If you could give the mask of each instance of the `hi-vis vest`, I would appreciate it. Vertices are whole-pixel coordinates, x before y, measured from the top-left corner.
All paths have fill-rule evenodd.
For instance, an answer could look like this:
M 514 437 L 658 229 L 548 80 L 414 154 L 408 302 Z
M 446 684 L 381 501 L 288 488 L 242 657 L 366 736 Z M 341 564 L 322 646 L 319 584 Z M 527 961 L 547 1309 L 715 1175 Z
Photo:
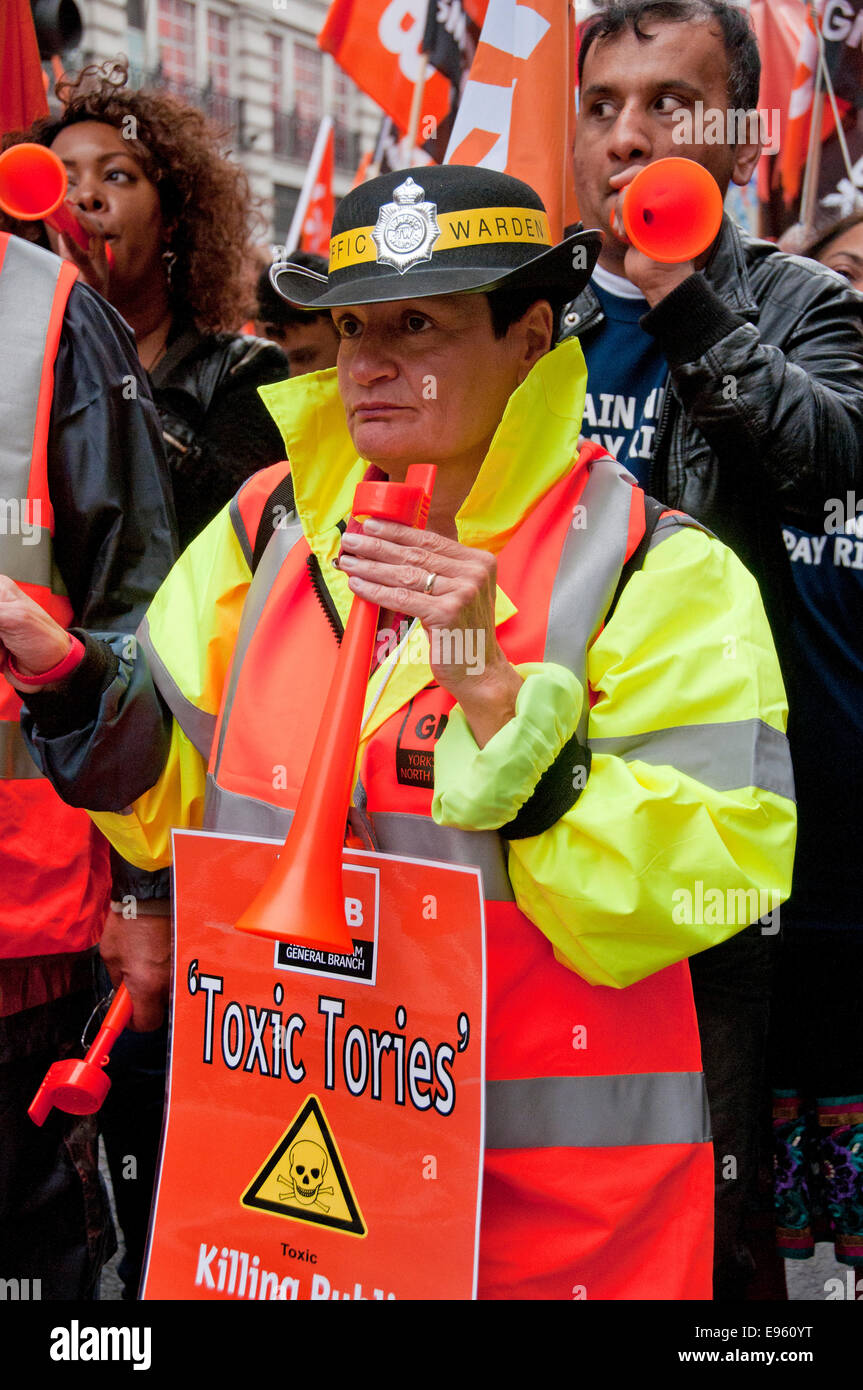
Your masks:
M 550 943 L 516 905 L 507 872 L 506 846 L 497 832 L 468 832 L 437 825 L 431 818 L 432 777 L 428 755 L 454 701 L 431 683 L 382 725 L 368 743 L 359 773 L 356 824 L 365 823 L 379 851 L 480 866 L 483 873 L 488 943 L 487 1110 L 479 1285 L 480 1297 L 693 1299 L 711 1297 L 713 1165 L 697 1028 L 687 964 L 677 964 L 621 990 L 590 985 L 555 960 Z M 273 532 L 249 590 L 214 737 L 207 781 L 205 829 L 284 837 L 289 826 L 338 653 L 338 644 L 310 580 L 309 549 L 298 521 Z M 602 625 L 625 562 L 645 533 L 644 495 L 615 462 L 588 444 L 575 467 L 543 497 L 498 555 L 498 582 L 519 608 L 497 635 L 511 663 L 548 661 L 569 667 L 586 686 L 586 650 Z M 259 475 L 244 487 L 234 505 L 235 527 L 250 555 L 265 498 Z M 656 545 L 689 519 L 666 516 L 653 533 Z M 584 508 L 582 528 L 571 527 L 575 507 Z
M 78 269 L 19 238 L 0 234 L 0 572 L 13 580 L 64 627 L 73 621 L 71 606 L 53 562 L 52 539 L 54 522 L 47 481 L 47 448 L 56 356 L 66 305 Z M 25 957 L 82 951 L 95 943 L 101 933 L 109 881 L 107 846 L 84 811 L 65 806 L 30 758 L 19 727 L 20 698 L 6 680 L 0 683 L 0 958 Z

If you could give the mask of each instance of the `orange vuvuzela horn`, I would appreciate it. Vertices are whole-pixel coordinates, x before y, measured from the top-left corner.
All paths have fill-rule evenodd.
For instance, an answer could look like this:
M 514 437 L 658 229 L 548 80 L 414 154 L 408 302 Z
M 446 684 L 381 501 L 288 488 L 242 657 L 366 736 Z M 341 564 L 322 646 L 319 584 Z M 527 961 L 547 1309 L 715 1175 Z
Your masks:
M 73 240 L 86 252 L 89 248 L 89 234 L 65 204 L 68 188 L 66 171 L 60 159 L 47 147 L 33 143 L 22 143 L 10 147 L 0 155 L 0 209 L 9 216 L 24 221 L 44 221 L 58 232 Z M 105 246 L 109 267 L 114 264 L 110 246 Z
M 131 1020 L 133 1009 L 132 1000 L 125 985 L 121 984 L 115 993 L 99 1031 L 83 1060 L 68 1059 L 55 1062 L 49 1069 L 34 1099 L 28 1109 L 28 1114 L 36 1125 L 41 1127 L 53 1106 L 69 1114 L 81 1115 L 95 1113 L 101 1106 L 110 1088 L 111 1082 L 103 1069 L 108 1062 L 114 1042 Z
M 670 157 L 646 166 L 625 189 L 623 204 L 623 224 L 628 238 L 635 247 L 656 262 L 670 264 L 693 260 L 710 246 L 718 233 L 723 215 L 723 199 L 715 179 L 704 167 L 689 159 Z
M 354 596 L 335 671 L 288 836 L 271 876 L 235 925 L 241 931 L 352 956 L 353 944 L 346 924 L 342 878 L 342 857 L 367 685 L 378 619 L 378 606 Z M 404 483 L 359 483 L 355 493 L 352 515 L 358 519 L 373 517 L 425 529 L 435 474 L 434 465 L 412 465 Z

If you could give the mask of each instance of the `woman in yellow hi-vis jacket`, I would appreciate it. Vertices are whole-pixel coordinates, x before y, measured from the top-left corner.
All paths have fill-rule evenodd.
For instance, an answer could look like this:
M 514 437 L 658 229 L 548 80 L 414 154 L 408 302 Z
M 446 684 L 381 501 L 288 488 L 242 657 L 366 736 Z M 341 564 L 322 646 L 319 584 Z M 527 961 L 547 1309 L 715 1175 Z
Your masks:
M 486 1144 L 479 1293 L 492 1297 L 709 1298 L 713 1169 L 687 958 L 774 910 L 789 890 L 795 823 L 782 682 L 756 585 L 733 555 L 699 526 L 648 501 L 620 466 L 578 438 L 586 378 L 578 344 L 551 351 L 554 305 L 590 272 L 598 242 L 585 232 L 551 249 L 541 203 L 524 184 L 483 170 L 444 167 L 377 179 L 352 192 L 338 208 L 328 280 L 282 269 L 278 288 L 299 302 L 332 308 L 341 339 L 338 369 L 263 390 L 291 461 L 255 477 L 184 555 L 151 607 L 133 660 L 87 636 L 85 658 L 60 690 L 30 696 L 32 746 L 64 794 L 80 799 L 125 856 L 151 867 L 169 862 L 172 825 L 272 834 L 287 829 L 353 592 L 380 603 L 383 611 L 357 766 L 357 796 L 381 850 L 482 865 L 489 946 Z M 383 524 L 345 528 L 354 489 L 371 464 L 396 479 L 416 460 L 439 466 L 427 532 Z M 0 626 L 15 663 L 46 674 L 68 645 L 64 634 L 26 633 L 23 615 L 17 633 Z

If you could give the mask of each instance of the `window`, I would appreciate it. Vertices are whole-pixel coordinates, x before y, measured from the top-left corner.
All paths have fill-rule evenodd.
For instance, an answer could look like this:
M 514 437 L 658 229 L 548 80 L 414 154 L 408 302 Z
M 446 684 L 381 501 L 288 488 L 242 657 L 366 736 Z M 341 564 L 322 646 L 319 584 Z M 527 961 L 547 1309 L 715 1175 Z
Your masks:
M 336 124 L 348 129 L 353 127 L 353 98 L 355 90 L 354 84 L 341 69 L 336 69 L 334 73 L 333 90 L 333 114 Z
M 283 40 L 281 36 L 270 34 L 271 104 L 272 111 L 278 112 L 282 110 L 284 79 L 284 67 Z
M 300 190 L 286 185 L 274 184 L 273 189 L 274 217 L 274 229 L 276 242 L 284 242 L 288 234 L 299 199 Z
M 209 9 L 207 13 L 207 62 L 208 82 L 213 93 L 218 95 L 227 96 L 229 92 L 229 18 Z
M 195 15 L 193 5 L 186 0 L 158 0 L 158 26 L 159 60 L 163 75 L 169 82 L 185 86 L 193 86 L 195 81 Z
M 320 50 L 295 41 L 294 46 L 294 103 L 297 115 L 303 121 L 319 122 L 322 114 L 322 54 Z

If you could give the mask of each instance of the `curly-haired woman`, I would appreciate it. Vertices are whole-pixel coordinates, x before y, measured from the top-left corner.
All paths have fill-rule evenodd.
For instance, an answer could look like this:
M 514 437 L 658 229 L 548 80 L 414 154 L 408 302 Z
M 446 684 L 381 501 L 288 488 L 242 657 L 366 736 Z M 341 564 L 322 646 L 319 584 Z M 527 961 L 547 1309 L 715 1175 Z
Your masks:
M 252 298 L 249 280 L 252 200 L 244 171 L 222 153 L 218 133 L 201 112 L 164 91 L 127 89 L 125 63 L 85 68 L 74 81 L 57 85 L 63 114 L 38 120 L 24 137 L 52 148 L 67 168 L 70 200 L 91 236 L 89 252 L 50 232 L 55 250 L 78 265 L 82 278 L 106 297 L 135 331 L 141 363 L 149 373 L 173 477 L 181 545 L 187 544 L 217 512 L 249 474 L 284 457 L 284 445 L 257 393 L 257 386 L 289 376 L 288 360 L 276 345 L 236 333 Z M 109 268 L 105 247 L 111 246 L 113 265 Z

